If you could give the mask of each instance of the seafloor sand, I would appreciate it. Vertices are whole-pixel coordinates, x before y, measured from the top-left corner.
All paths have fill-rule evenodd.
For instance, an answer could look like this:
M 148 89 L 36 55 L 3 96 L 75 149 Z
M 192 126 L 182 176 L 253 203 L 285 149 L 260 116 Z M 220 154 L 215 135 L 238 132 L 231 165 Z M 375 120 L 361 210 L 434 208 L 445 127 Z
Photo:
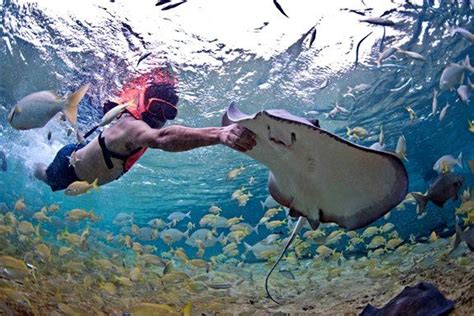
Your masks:
M 263 285 L 268 266 L 263 264 L 251 264 L 238 268 L 231 264 L 220 264 L 207 273 L 200 269 L 178 264 L 177 271 L 167 279 L 158 277 L 162 270 L 147 266 L 142 269 L 143 277 L 140 281 L 125 283 L 115 278 L 128 274 L 131 268 L 120 267 L 121 258 L 113 254 L 108 262 L 97 261 L 96 252 L 90 251 L 88 257 L 81 255 L 82 266 L 76 262 L 77 256 L 64 260 L 53 259 L 48 263 L 39 263 L 35 278 L 29 277 L 14 282 L 4 276 L 0 280 L 0 310 L 3 314 L 72 315 L 87 315 L 108 314 L 121 315 L 125 312 L 133 312 L 137 315 L 166 315 L 176 311 L 180 315 L 182 307 L 191 302 L 193 315 L 251 315 L 288 314 L 354 315 L 359 314 L 368 302 L 379 308 L 400 292 L 406 285 L 414 285 L 420 281 L 432 282 L 448 298 L 457 302 L 453 315 L 474 315 L 474 257 L 464 244 L 449 256 L 450 244 L 445 238 L 434 242 L 406 245 L 393 252 L 375 258 L 343 259 L 338 263 L 334 260 L 301 260 L 298 265 L 283 264 L 294 273 L 296 280 L 285 278 L 278 272 L 273 275 L 270 284 L 271 294 L 284 304 L 278 306 L 266 298 Z M 209 288 L 209 284 L 233 284 L 230 288 L 217 290 Z M 168 304 L 146 308 L 140 303 Z

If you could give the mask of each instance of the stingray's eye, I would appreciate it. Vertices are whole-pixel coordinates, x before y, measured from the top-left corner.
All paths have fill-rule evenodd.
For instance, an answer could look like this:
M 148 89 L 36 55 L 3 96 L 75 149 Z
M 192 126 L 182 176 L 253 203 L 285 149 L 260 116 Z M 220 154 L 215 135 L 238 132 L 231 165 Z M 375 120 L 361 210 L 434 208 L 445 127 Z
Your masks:
M 296 135 L 293 131 L 291 134 L 291 138 L 292 142 L 295 142 L 296 140 Z
M 267 130 L 270 131 L 270 127 L 271 126 L 267 125 Z

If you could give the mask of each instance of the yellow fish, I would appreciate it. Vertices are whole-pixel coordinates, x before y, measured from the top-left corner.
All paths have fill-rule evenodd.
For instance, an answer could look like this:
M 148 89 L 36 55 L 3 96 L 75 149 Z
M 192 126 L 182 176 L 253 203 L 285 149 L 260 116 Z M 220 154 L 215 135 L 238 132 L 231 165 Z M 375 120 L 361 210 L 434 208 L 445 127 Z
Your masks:
M 468 131 L 472 133 L 474 133 L 474 121 L 468 120 Z
M 65 195 L 74 196 L 80 195 L 88 192 L 92 189 L 97 189 L 98 187 L 97 182 L 98 184 L 98 178 L 97 178 L 91 183 L 90 183 L 86 181 L 76 181 L 70 184 L 65 190 Z
M 368 135 L 368 134 L 367 130 L 362 127 L 358 126 L 353 128 L 346 127 L 347 131 L 347 136 L 355 138 L 357 140 L 365 139 Z
M 228 180 L 234 180 L 244 169 L 245 171 L 245 167 L 243 165 L 239 166 L 241 167 L 235 168 L 229 171 L 227 176 Z
M 16 201 L 14 208 L 17 211 L 22 211 L 26 209 L 26 204 L 24 203 L 24 199 L 20 199 Z

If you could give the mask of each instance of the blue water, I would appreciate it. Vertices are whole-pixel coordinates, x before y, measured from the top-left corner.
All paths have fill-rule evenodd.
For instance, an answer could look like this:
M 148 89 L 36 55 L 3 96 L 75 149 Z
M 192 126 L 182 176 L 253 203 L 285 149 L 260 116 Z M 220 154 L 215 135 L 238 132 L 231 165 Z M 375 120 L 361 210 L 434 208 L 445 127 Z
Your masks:
M 430 115 L 433 89 L 438 88 L 441 72 L 448 63 L 461 63 L 467 55 L 474 61 L 473 43 L 458 34 L 449 37 L 445 24 L 461 26 L 473 32 L 472 7 L 466 1 L 457 5 L 447 3 L 414 1 L 416 8 L 403 1 L 347 1 L 318 9 L 308 1 L 280 2 L 286 5 L 290 18 L 284 18 L 270 3 L 262 12 L 259 6 L 252 11 L 252 2 L 229 1 L 227 10 L 217 1 L 188 3 L 170 11 L 161 11 L 151 3 L 138 7 L 118 1 L 90 1 L 72 4 L 31 3 L 4 0 L 0 7 L 0 148 L 7 155 L 8 170 L 0 173 L 0 201 L 11 209 L 18 199 L 23 198 L 31 214 L 52 203 L 60 204 L 59 223 L 43 225 L 44 230 L 60 233 L 65 227 L 62 217 L 67 210 L 80 208 L 93 211 L 103 219 L 90 225 L 97 232 L 120 232 L 111 222 L 121 212 L 133 214 L 135 224 L 143 228 L 153 218 L 165 218 L 173 211 L 191 211 L 191 222 L 197 224 L 212 205 L 218 205 L 226 218 L 243 215 L 246 222 L 254 226 L 265 213 L 260 204 L 268 196 L 266 167 L 247 157 L 222 146 L 214 146 L 181 153 L 170 153 L 150 149 L 133 169 L 117 181 L 101 187 L 100 191 L 71 198 L 60 192 L 52 193 L 49 187 L 31 177 L 34 162 L 50 163 L 59 147 L 74 141 L 56 120 L 43 128 L 24 132 L 11 129 L 6 120 L 8 113 L 18 100 L 30 93 L 43 90 L 56 90 L 60 95 L 74 90 L 84 83 L 91 83 L 92 87 L 81 103 L 79 111 L 79 128 L 85 131 L 101 118 L 101 103 L 115 94 L 126 81 L 159 65 L 170 64 L 179 79 L 180 111 L 176 123 L 193 127 L 219 126 L 221 117 L 230 101 L 235 101 L 246 114 L 266 109 L 282 108 L 296 115 L 320 119 L 321 127 L 346 138 L 346 127 L 362 126 L 369 131 L 370 138 L 359 143 L 368 146 L 378 140 L 379 126 L 383 125 L 388 150 L 394 150 L 399 136 L 405 135 L 408 161 L 404 162 L 409 174 L 409 191 L 426 191 L 433 177 L 426 176 L 441 155 L 463 153 L 464 160 L 474 159 L 473 136 L 467 129 L 467 119 L 473 119 L 472 100 L 466 104 L 460 101 L 455 91 L 445 91 L 438 96 L 438 111 L 447 103 L 451 104 L 444 121 Z M 434 230 L 446 236 L 454 234 L 454 209 L 460 201 L 450 201 L 442 209 L 430 204 L 425 217 L 418 220 L 414 205 L 408 205 L 405 211 L 393 211 L 389 219 L 379 219 L 374 225 L 393 222 L 402 239 L 427 237 Z M 426 62 L 415 61 L 397 54 L 386 60 L 380 68 L 374 64 L 380 50 L 383 27 L 357 22 L 362 17 L 344 8 L 364 11 L 373 17 L 395 8 L 387 17 L 397 22 L 396 28 L 387 27 L 383 47 L 399 46 L 426 56 Z M 246 206 L 240 208 L 230 195 L 242 186 L 248 187 L 253 195 Z M 348 87 L 363 83 L 371 84 L 371 89 L 357 95 L 357 100 L 343 96 Z M 454 169 L 465 178 L 463 189 L 474 186 L 473 175 L 465 162 L 463 169 Z M 351 112 L 332 119 L 323 115 L 331 110 L 337 102 Z M 253 234 L 244 240 L 252 245 L 270 233 L 262 225 L 259 235 Z M 316 22 L 317 36 L 313 46 L 309 48 L 309 37 L 301 38 Z M 358 68 L 354 67 L 357 42 L 370 31 L 374 32 L 361 44 Z M 227 172 L 241 165 L 246 169 L 233 181 L 227 180 Z M 142 243 L 156 245 L 159 253 L 169 249 L 161 240 Z M 218 246 L 206 251 L 205 259 L 223 250 Z M 185 248 L 190 257 L 197 251 L 182 242 L 176 245 Z M 410 122 L 407 105 L 417 113 L 417 119 Z M 148 52 L 153 54 L 137 66 L 138 58 Z M 239 25 L 236 15 L 249 12 Z M 328 88 L 317 89 L 326 78 L 329 82 Z M 68 228 L 73 231 L 87 226 L 82 223 Z M 188 221 L 184 220 L 176 227 L 184 231 Z M 411 77 L 411 83 L 398 91 L 392 91 L 403 85 Z M 266 27 L 256 31 L 265 21 L 271 21 Z M 255 178 L 255 184 L 248 184 L 250 176 Z M 52 130 L 51 143 L 45 136 Z M 286 226 L 276 230 L 287 234 Z M 473 75 L 466 73 L 466 77 L 474 81 Z M 198 25 L 209 23 L 208 29 Z M 284 219 L 281 212 L 275 219 Z

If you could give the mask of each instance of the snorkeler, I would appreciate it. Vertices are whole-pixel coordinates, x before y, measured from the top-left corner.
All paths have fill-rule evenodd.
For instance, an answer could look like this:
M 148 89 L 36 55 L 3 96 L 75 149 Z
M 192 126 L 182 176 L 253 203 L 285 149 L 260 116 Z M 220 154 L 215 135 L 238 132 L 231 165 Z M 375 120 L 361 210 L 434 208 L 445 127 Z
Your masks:
M 235 150 L 243 152 L 250 150 L 255 146 L 255 135 L 250 131 L 236 124 L 222 127 L 193 128 L 176 125 L 164 127 L 167 121 L 175 119 L 178 112 L 177 105 L 179 98 L 176 92 L 176 84 L 174 78 L 165 71 L 158 69 L 149 74 L 142 76 L 125 86 L 119 98 L 120 103 L 128 103 L 114 125 L 104 130 L 92 140 L 85 144 L 69 144 L 60 149 L 53 161 L 49 166 L 39 163 L 35 165 L 34 175 L 49 185 L 53 191 L 64 190 L 72 183 L 76 181 L 86 181 L 90 183 L 97 179 L 98 185 L 102 185 L 115 180 L 128 171 L 149 147 L 172 152 L 185 151 L 205 146 L 223 144 Z M 104 108 L 104 112 L 111 109 L 119 103 L 107 102 Z

